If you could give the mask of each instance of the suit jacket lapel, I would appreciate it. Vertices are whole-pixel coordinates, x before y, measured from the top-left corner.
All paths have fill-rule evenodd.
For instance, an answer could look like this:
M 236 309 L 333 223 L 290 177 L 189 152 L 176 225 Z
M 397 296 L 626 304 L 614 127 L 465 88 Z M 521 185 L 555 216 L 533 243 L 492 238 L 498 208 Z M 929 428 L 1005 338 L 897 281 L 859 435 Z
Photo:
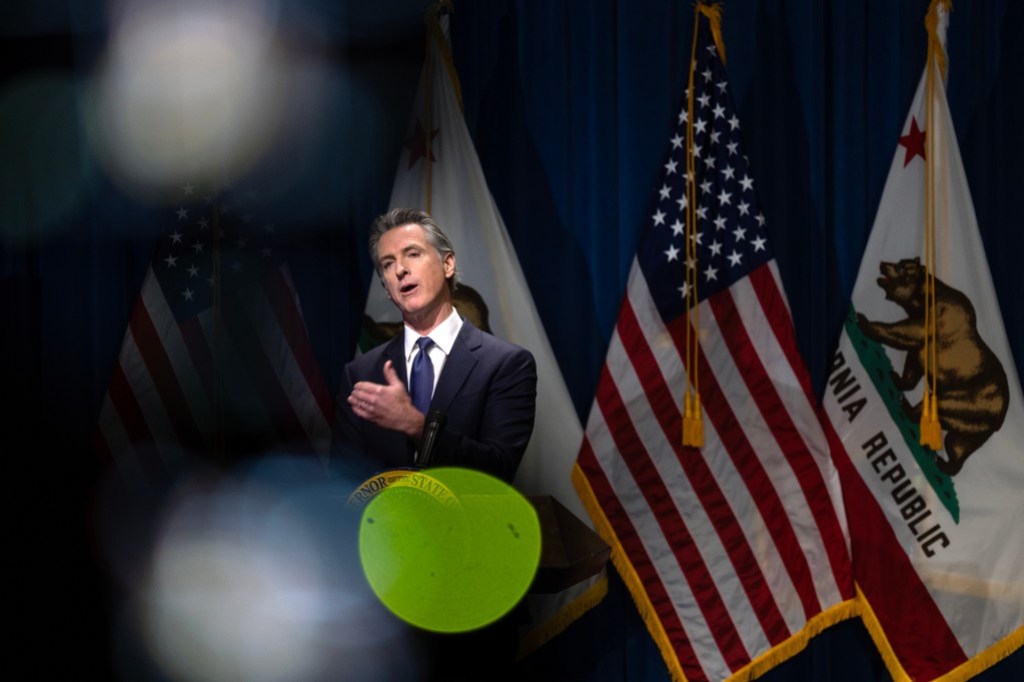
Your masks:
M 482 343 L 481 332 L 469 322 L 464 320 L 463 324 L 452 348 L 451 354 L 447 359 L 437 384 L 431 403 L 431 410 L 436 409 L 444 412 L 448 412 L 453 402 L 477 363 L 476 352 Z
M 404 331 L 400 331 L 392 340 L 387 343 L 382 356 L 380 369 L 381 375 L 381 381 L 385 383 L 383 377 L 383 363 L 390 359 L 394 368 L 400 379 L 408 389 L 406 362 L 404 351 Z

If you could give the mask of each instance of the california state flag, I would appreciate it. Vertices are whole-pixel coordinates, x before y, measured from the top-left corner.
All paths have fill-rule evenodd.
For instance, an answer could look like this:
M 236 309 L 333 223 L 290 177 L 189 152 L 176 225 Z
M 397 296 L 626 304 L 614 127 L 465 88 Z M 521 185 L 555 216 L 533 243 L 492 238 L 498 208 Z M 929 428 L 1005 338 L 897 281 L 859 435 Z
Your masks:
M 516 487 L 526 495 L 550 495 L 582 520 L 588 519 L 569 478 L 582 437 L 582 428 L 504 223 L 491 194 L 463 116 L 458 79 L 452 59 L 447 14 L 438 17 L 434 8 L 427 12 L 427 58 L 408 124 L 406 145 L 399 158 L 389 208 L 406 207 L 427 210 L 452 240 L 461 277 L 454 301 L 461 315 L 481 328 L 531 351 L 537 363 L 538 382 L 535 429 L 515 480 Z M 400 317 L 394 305 L 388 301 L 383 288 L 375 280 L 369 290 L 362 348 L 377 342 L 400 326 Z M 578 614 L 601 598 L 607 585 L 603 580 L 581 585 L 576 593 L 556 602 Z M 546 602 L 543 613 L 535 612 L 537 620 L 551 623 L 534 631 L 534 646 L 557 632 L 572 619 Z
M 569 478 L 583 432 L 505 226 L 489 190 L 462 112 L 458 83 L 450 48 L 447 16 L 428 15 L 429 56 L 418 89 L 409 124 L 407 141 L 398 163 L 389 208 L 406 207 L 427 210 L 452 240 L 461 279 L 455 299 L 461 314 L 486 331 L 531 350 L 537 362 L 538 394 L 534 432 L 515 483 L 528 494 L 550 494 L 585 518 Z M 396 307 L 387 299 L 383 288 L 376 281 L 370 288 L 366 308 L 367 316 L 379 323 L 401 321 Z M 486 308 L 486 323 L 477 299 L 467 296 L 475 291 Z
M 833 360 L 825 398 L 826 411 L 846 449 L 838 459 L 851 534 L 855 576 L 865 600 L 864 619 L 895 680 L 966 679 L 1020 647 L 1024 636 L 1024 409 L 1017 371 L 1009 349 L 945 95 L 946 4 L 934 1 L 928 15 L 929 51 L 927 63 L 900 138 L 853 292 L 852 307 Z M 921 444 L 920 409 L 924 387 L 931 384 L 932 366 L 940 432 L 930 447 Z M 927 275 L 934 274 L 934 300 L 925 302 Z M 924 247 L 927 225 L 933 225 L 933 249 Z M 929 320 L 935 320 L 936 336 L 926 339 L 924 331 Z

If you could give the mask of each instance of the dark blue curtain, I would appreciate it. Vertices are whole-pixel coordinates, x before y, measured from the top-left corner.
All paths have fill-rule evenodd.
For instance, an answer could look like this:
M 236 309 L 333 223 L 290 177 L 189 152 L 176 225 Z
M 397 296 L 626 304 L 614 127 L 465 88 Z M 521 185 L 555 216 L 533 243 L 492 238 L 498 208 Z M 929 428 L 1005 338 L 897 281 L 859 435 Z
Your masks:
M 40 671 L 106 670 L 112 612 L 110 577 L 94 546 L 94 488 L 99 469 L 89 444 L 128 318 L 167 209 L 133 196 L 105 173 L 76 114 L 110 33 L 104 4 L 48 0 L 0 9 L 5 59 L 0 65 L 0 276 L 8 474 L 13 526 L 8 555 L 14 557 L 16 597 L 14 650 L 29 654 Z M 452 22 L 453 47 L 469 128 L 582 421 L 588 413 L 633 254 L 674 118 L 682 105 L 693 24 L 693 3 L 676 0 L 457 0 Z M 900 130 L 925 60 L 927 0 L 736 0 L 724 3 L 722 25 L 731 85 L 802 349 L 819 394 Z M 370 274 L 364 244 L 369 223 L 386 205 L 423 54 L 423 1 L 358 2 L 303 1 L 275 4 L 277 22 L 294 46 L 328 66 L 315 133 L 275 152 L 253 171 L 251 181 L 287 177 L 268 210 L 292 238 L 292 269 L 320 366 L 333 391 L 352 352 Z M 948 97 L 1017 372 L 1024 361 L 1024 315 L 1014 278 L 1024 243 L 1019 207 L 1024 155 L 1024 4 L 1010 0 L 958 0 L 950 22 Z M 614 575 L 606 601 L 525 661 L 537 680 L 665 680 L 666 671 L 621 582 Z M 852 621 L 832 628 L 765 680 L 884 680 L 889 678 L 861 624 Z M 1018 652 L 978 679 L 1024 680 L 1024 653 Z M 74 643 L 75 665 L 49 653 Z

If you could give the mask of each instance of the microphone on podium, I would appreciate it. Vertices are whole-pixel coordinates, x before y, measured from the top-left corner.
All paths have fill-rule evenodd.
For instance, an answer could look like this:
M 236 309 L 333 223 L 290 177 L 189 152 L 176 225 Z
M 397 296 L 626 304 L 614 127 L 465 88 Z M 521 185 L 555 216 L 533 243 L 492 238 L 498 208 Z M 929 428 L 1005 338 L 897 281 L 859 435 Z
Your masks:
M 424 425 L 420 446 L 414 458 L 414 465 L 420 468 L 425 468 L 429 466 L 436 444 L 437 439 L 446 424 L 447 418 L 446 413 L 436 410 L 430 412 L 427 416 Z

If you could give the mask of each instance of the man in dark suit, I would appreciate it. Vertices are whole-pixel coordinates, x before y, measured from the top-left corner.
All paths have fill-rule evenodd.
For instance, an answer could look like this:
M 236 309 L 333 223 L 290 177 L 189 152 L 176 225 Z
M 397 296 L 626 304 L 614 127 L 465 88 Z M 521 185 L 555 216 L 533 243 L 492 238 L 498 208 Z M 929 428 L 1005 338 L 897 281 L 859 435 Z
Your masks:
M 371 259 L 390 300 L 400 309 L 404 327 L 390 339 L 347 364 L 336 404 L 333 456 L 339 469 L 355 478 L 389 468 L 410 467 L 423 463 L 418 456 L 427 415 L 441 411 L 447 418 L 430 454 L 429 466 L 458 466 L 484 471 L 511 483 L 531 435 L 535 416 L 537 371 L 531 352 L 495 337 L 458 315 L 452 300 L 458 281 L 455 254 L 449 239 L 427 213 L 412 209 L 395 209 L 375 219 L 369 241 Z M 458 635 L 418 632 L 419 645 L 430 652 L 428 680 L 448 682 L 480 679 L 511 680 L 516 643 L 515 627 L 523 616 L 522 605 L 488 627 Z
M 414 466 L 427 415 L 437 411 L 446 415 L 446 422 L 437 437 L 430 460 L 430 466 L 459 466 L 481 470 L 511 483 L 530 438 L 534 422 L 536 395 L 536 365 L 531 352 L 484 332 L 459 315 L 452 302 L 458 282 L 455 253 L 449 239 L 427 213 L 413 209 L 395 209 L 375 219 L 369 241 L 371 259 L 390 300 L 400 309 L 404 329 L 395 337 L 348 363 L 335 407 L 335 457 L 363 457 L 379 469 Z M 421 391 L 426 391 L 418 408 L 412 401 Z M 412 371 L 427 365 L 422 373 Z

